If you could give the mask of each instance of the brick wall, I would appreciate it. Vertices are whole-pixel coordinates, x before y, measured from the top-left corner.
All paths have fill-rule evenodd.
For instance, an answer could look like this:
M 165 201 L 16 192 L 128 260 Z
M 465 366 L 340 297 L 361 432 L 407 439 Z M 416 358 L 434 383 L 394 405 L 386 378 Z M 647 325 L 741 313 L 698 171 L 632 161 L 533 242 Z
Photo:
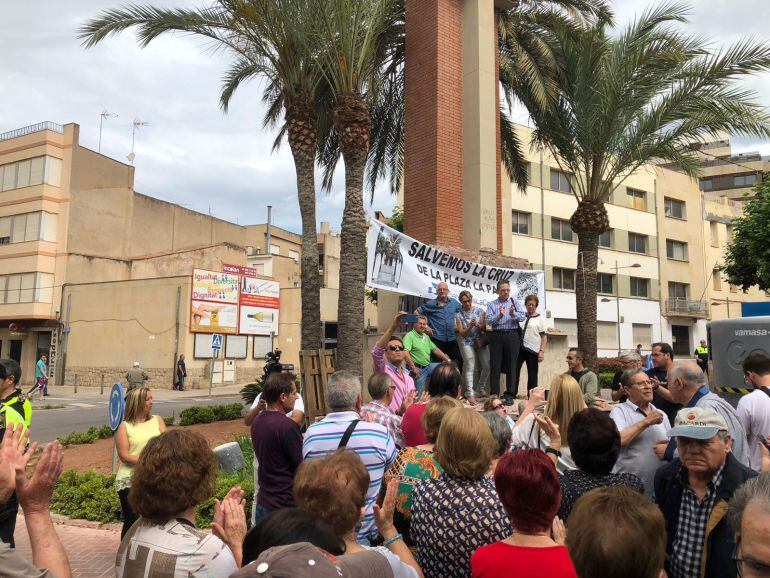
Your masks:
M 405 126 L 404 226 L 406 234 L 426 243 L 462 247 L 463 243 L 462 210 L 462 0 L 409 0 L 406 4 L 406 56 L 405 75 L 406 93 Z

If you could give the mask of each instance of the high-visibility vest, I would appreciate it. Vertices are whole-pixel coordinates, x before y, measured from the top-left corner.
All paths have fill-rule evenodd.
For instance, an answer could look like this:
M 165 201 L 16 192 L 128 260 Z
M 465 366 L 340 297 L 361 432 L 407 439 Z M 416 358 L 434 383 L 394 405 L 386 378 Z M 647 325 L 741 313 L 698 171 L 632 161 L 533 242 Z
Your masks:
M 699 355 L 708 355 L 709 351 L 708 347 L 704 347 L 698 346 L 696 349 L 696 353 Z
M 5 430 L 9 425 L 20 424 L 23 426 L 23 431 L 30 427 L 32 414 L 32 406 L 28 398 L 23 394 L 21 390 L 16 390 L 14 394 L 4 400 L 0 400 L 0 430 Z

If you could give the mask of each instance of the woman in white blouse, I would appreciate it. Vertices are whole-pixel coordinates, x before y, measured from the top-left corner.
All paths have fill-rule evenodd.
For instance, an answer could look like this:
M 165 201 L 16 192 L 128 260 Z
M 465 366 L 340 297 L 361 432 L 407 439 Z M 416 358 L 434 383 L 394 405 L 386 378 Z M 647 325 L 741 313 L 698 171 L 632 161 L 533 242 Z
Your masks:
M 527 392 L 538 386 L 538 373 L 539 365 L 544 359 L 544 354 L 547 341 L 546 327 L 543 318 L 537 311 L 539 300 L 536 294 L 526 296 L 525 305 L 527 317 L 523 326 L 523 339 L 517 362 L 515 380 L 517 392 L 522 365 L 527 364 Z

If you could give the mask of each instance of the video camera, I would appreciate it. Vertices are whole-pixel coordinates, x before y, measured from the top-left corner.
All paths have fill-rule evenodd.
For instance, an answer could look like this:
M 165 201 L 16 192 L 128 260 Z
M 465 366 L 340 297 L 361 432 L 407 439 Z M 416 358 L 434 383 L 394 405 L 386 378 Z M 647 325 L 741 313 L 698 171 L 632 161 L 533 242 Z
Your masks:
M 280 373 L 285 371 L 289 372 L 294 370 L 294 364 L 283 364 L 280 362 L 281 350 L 277 349 L 266 354 L 266 363 L 263 372 L 265 378 L 272 373 Z

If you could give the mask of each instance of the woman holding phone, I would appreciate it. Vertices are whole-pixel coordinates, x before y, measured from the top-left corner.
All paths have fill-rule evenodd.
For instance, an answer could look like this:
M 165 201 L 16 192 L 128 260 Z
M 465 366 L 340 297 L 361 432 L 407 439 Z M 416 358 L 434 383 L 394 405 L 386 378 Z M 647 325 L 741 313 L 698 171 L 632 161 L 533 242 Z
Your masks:
M 490 373 L 490 359 L 488 339 L 484 331 L 486 324 L 484 311 L 480 308 L 473 306 L 472 297 L 470 291 L 464 290 L 459 295 L 459 300 L 461 304 L 461 311 L 456 314 L 456 329 L 460 339 L 460 348 L 463 359 L 463 369 L 467 400 L 470 405 L 476 405 L 476 399 L 474 391 L 474 376 L 477 364 L 479 368 L 479 377 L 477 388 L 480 394 L 484 396 Z

